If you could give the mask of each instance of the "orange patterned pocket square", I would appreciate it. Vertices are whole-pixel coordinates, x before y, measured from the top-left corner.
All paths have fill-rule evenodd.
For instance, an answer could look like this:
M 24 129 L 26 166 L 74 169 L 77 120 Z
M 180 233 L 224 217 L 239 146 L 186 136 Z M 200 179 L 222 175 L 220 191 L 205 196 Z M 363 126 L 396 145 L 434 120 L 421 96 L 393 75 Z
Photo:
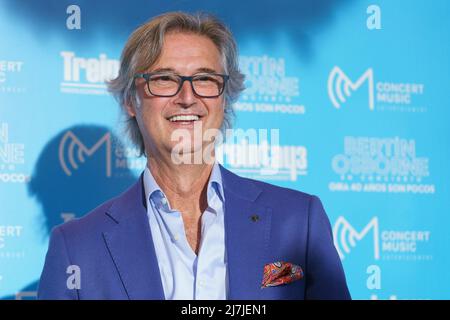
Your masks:
M 291 263 L 281 261 L 267 264 L 264 267 L 264 274 L 261 288 L 263 288 L 282 285 L 290 283 L 294 281 L 302 279 L 304 275 L 301 267 L 297 265 Z

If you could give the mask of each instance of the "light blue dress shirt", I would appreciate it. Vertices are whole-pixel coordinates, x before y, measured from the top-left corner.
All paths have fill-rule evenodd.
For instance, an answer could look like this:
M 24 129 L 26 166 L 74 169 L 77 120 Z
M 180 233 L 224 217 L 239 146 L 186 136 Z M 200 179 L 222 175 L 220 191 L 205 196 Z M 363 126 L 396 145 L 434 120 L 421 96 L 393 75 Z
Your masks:
M 148 167 L 145 169 L 143 179 L 147 205 L 147 211 L 161 277 L 165 298 L 169 300 L 173 299 L 178 300 L 182 299 L 191 300 L 223 300 L 227 298 L 227 285 L 224 219 L 224 196 L 222 184 L 222 179 L 219 166 L 215 162 L 207 187 L 207 197 L 208 207 L 203 213 L 201 219 L 201 237 L 198 255 L 193 251 L 188 242 L 185 232 L 183 220 L 180 212 L 171 208 L 165 195 L 156 182 Z

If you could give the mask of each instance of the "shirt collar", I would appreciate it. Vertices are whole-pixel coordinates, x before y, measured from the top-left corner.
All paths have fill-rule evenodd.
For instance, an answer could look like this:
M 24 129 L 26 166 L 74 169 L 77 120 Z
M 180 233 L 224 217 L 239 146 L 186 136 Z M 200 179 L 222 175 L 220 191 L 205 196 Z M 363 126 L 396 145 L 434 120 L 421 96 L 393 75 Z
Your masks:
M 148 202 L 151 199 L 156 203 L 163 206 L 166 205 L 168 206 L 167 198 L 164 193 L 159 186 L 153 176 L 148 166 L 144 169 L 143 181 L 145 194 L 148 206 Z M 209 181 L 208 182 L 207 193 L 208 205 L 211 204 L 212 199 L 216 194 L 222 203 L 225 201 L 223 189 L 222 178 L 219 165 L 216 161 L 213 166 Z
M 219 197 L 221 201 L 222 202 L 226 201 L 225 200 L 223 189 L 222 177 L 221 173 L 220 168 L 217 162 L 215 162 L 213 166 L 212 170 L 208 184 L 208 191 L 214 188 L 214 190 Z M 210 198 L 208 194 L 208 196 L 208 202 Z

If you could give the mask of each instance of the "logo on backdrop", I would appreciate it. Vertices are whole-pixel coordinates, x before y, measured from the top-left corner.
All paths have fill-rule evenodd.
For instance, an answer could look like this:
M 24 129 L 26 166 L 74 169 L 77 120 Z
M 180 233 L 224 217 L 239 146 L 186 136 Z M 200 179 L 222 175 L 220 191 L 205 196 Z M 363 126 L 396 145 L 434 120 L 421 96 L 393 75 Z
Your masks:
M 25 254 L 23 250 L 21 251 L 12 250 L 12 243 L 19 240 L 22 236 L 23 232 L 23 225 L 0 225 L 0 259 L 4 259 L 23 258 Z
M 380 256 L 379 241 L 379 232 L 378 217 L 374 217 L 359 233 L 344 217 L 340 216 L 336 221 L 333 228 L 334 242 L 339 255 L 341 259 L 344 259 L 345 255 L 350 253 L 350 248 L 354 248 L 356 245 L 356 241 L 360 241 L 367 236 L 370 231 L 372 231 L 373 237 L 373 251 L 374 259 L 378 260 Z
M 68 131 L 62 138 L 59 147 L 59 157 L 61 166 L 66 174 L 66 175 L 71 176 L 73 171 L 77 170 L 81 164 L 82 164 L 86 161 L 85 157 L 91 157 L 104 143 L 105 147 L 105 162 L 106 176 L 111 178 L 111 134 L 108 132 L 102 137 L 89 149 L 72 131 Z
M 24 62 L 22 61 L 0 60 L 0 92 L 9 93 L 22 93 L 26 91 L 26 88 L 21 85 L 20 81 L 22 80 L 20 76 Z
M 58 152 L 59 160 L 61 167 L 67 176 L 71 176 L 75 172 L 82 166 L 85 165 L 88 159 L 98 152 L 104 152 L 105 174 L 106 177 L 111 177 L 113 168 L 118 169 L 126 169 L 142 171 L 145 167 L 146 161 L 140 157 L 137 149 L 132 147 L 123 146 L 114 142 L 109 131 L 101 137 L 91 146 L 88 146 L 75 134 L 70 130 L 65 133 L 61 139 Z
M 330 99 L 332 103 L 335 108 L 340 109 L 342 104 L 346 102 L 347 97 L 351 97 L 352 91 L 355 91 L 361 87 L 366 81 L 368 85 L 368 105 L 370 110 L 374 109 L 374 89 L 373 69 L 368 69 L 357 81 L 353 82 L 351 80 L 339 67 L 334 67 L 329 76 L 328 81 L 328 92 Z
M 10 134 L 9 123 L 3 122 L 0 125 L 0 183 L 25 183 L 30 181 L 30 175 L 18 169 L 25 164 L 25 143 L 10 142 Z
M 369 110 L 409 112 L 426 112 L 425 106 L 421 106 L 416 104 L 420 96 L 423 96 L 425 87 L 423 83 L 398 83 L 390 81 L 379 81 L 375 83 L 374 74 L 374 70 L 370 68 L 363 72 L 361 76 L 354 81 L 339 67 L 335 66 L 329 74 L 327 86 L 329 98 L 333 106 L 337 109 L 341 109 L 344 105 L 349 107 L 355 105 L 351 101 L 351 97 L 354 92 L 360 90 L 367 90 L 367 106 Z
M 328 185 L 330 191 L 339 192 L 360 192 L 393 193 L 435 194 L 435 184 L 422 182 L 430 180 L 429 158 L 416 155 L 416 140 L 397 137 L 388 138 L 370 137 L 361 137 L 345 136 L 344 141 L 344 148 L 343 152 L 335 155 L 331 160 L 331 167 L 334 173 L 339 176 L 339 180 L 330 181 Z
M 235 105 L 235 109 L 239 111 L 250 112 L 273 113 L 300 114 L 304 114 L 306 110 L 304 105 L 298 103 L 298 97 L 300 96 L 299 79 L 298 77 L 286 75 L 286 62 L 284 58 L 277 58 L 264 55 L 262 56 L 240 56 L 240 68 L 245 75 L 246 80 L 245 85 L 246 89 L 241 96 L 240 100 Z
M 105 81 L 116 77 L 118 73 L 120 64 L 119 60 L 109 59 L 106 54 L 100 53 L 98 57 L 91 57 L 89 58 L 76 56 L 75 52 L 69 51 L 60 52 L 63 62 L 63 80 L 60 84 L 60 91 L 64 93 L 77 94 L 99 95 L 108 94 L 108 93 Z
M 370 239 L 373 250 L 371 254 L 374 260 L 404 260 L 408 261 L 427 260 L 432 260 L 432 255 L 422 254 L 426 250 L 426 245 L 430 240 L 431 232 L 428 230 L 380 230 L 379 219 L 376 215 L 359 231 L 344 217 L 340 215 L 334 224 L 333 229 L 334 244 L 341 259 L 343 259 L 351 254 L 353 250 L 357 250 L 358 243 L 365 240 L 365 238 Z

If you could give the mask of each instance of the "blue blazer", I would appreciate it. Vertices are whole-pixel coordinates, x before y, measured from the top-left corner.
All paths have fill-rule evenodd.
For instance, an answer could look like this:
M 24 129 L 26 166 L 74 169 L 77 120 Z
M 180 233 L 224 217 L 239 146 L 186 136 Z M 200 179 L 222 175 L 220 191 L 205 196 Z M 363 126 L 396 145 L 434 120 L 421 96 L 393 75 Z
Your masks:
M 237 176 L 221 166 L 221 170 L 225 197 L 225 236 L 227 256 L 229 299 L 350 299 L 342 266 L 334 245 L 329 221 L 319 199 L 308 194 Z M 148 219 L 142 177 L 123 194 L 104 203 L 82 218 L 70 221 L 53 229 L 39 286 L 38 299 L 165 299 Z M 302 279 L 283 285 L 262 288 L 264 265 L 278 261 L 289 262 L 300 266 L 305 274 Z M 72 270 L 67 268 L 71 265 L 79 266 L 79 289 L 72 289 L 66 284 L 73 280 Z M 251 219 L 256 214 L 260 219 Z

